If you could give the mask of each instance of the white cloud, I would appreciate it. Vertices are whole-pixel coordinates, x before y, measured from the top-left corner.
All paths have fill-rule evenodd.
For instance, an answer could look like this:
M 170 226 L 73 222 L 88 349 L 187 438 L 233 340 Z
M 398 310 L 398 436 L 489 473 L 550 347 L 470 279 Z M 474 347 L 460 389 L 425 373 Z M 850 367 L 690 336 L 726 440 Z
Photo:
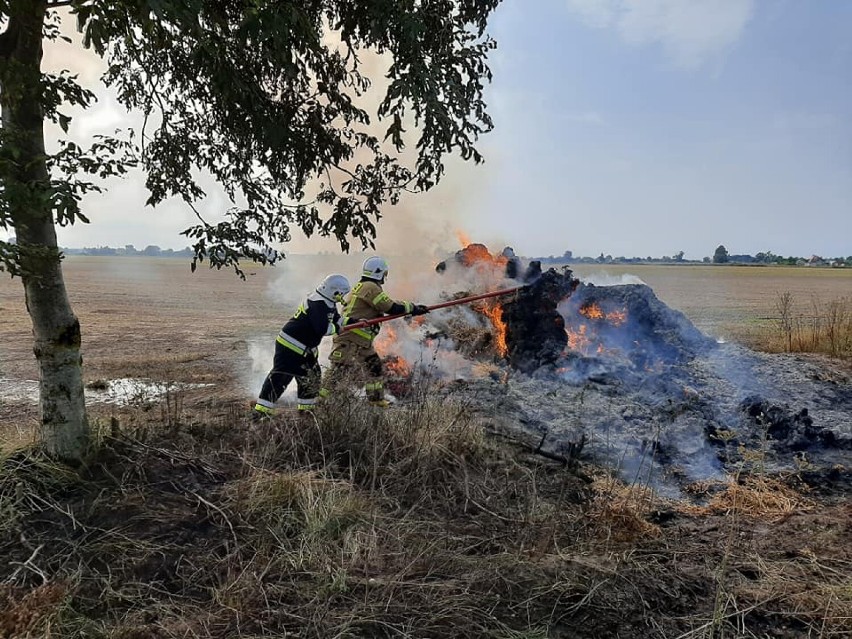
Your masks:
M 753 0 L 566 0 L 569 7 L 590 26 L 597 28 L 611 28 L 616 30 L 625 42 L 634 45 L 660 44 L 677 65 L 685 67 L 697 67 L 726 53 L 740 37 L 753 12 Z

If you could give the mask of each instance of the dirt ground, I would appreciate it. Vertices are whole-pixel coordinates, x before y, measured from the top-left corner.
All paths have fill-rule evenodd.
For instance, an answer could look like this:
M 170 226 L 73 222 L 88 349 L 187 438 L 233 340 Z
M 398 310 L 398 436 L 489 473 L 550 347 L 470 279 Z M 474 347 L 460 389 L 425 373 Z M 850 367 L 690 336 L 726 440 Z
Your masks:
M 216 384 L 195 392 L 192 400 L 246 394 L 234 385 L 242 367 L 248 365 L 247 338 L 273 338 L 291 310 L 271 301 L 267 293 L 279 275 L 274 269 L 248 265 L 244 282 L 230 272 L 201 268 L 193 275 L 186 260 L 177 259 L 74 257 L 66 259 L 65 277 L 73 307 L 81 323 L 85 383 L 122 378 L 147 379 L 163 382 Z M 32 352 L 31 324 L 26 312 L 22 287 L 18 280 L 0 279 L 0 379 L 38 380 L 38 371 Z M 0 392 L 0 438 L 19 440 L 36 425 L 36 408 L 32 401 L 5 401 Z M 95 414 L 113 410 L 108 406 L 94 407 Z
M 127 377 L 213 385 L 121 407 L 102 403 L 91 408 L 102 446 L 88 468 L 68 472 L 25 452 L 5 452 L 0 470 L 0 618 L 0 637 L 104 637 L 131 639 L 170 637 L 487 637 L 540 639 L 545 637 L 780 638 L 852 636 L 852 516 L 848 467 L 829 473 L 742 474 L 694 488 L 694 499 L 673 501 L 610 477 L 604 470 L 584 461 L 565 465 L 531 452 L 535 445 L 498 432 L 481 437 L 462 396 L 451 394 L 436 408 L 419 399 L 378 416 L 357 404 L 332 406 L 307 430 L 288 414 L 259 430 L 250 429 L 240 371 L 248 365 L 247 340 L 274 336 L 289 309 L 268 299 L 277 279 L 275 269 L 252 269 L 243 283 L 229 273 L 194 273 L 177 260 L 77 258 L 66 269 L 72 301 L 82 323 L 86 382 Z M 33 379 L 37 376 L 19 281 L 0 281 L 0 378 Z M 31 438 L 38 417 L 31 401 L 0 402 L 0 429 L 8 451 Z
M 131 377 L 146 373 L 169 374 L 172 363 L 182 375 L 190 374 L 192 381 L 215 379 L 228 382 L 225 363 L 247 335 L 257 332 L 275 333 L 285 310 L 270 303 L 265 293 L 276 277 L 274 269 L 248 266 L 246 281 L 241 281 L 231 272 L 203 269 L 191 274 L 187 261 L 178 259 L 70 257 L 66 259 L 65 275 L 71 303 L 81 322 L 84 360 L 87 381 L 104 377 Z M 19 378 L 36 379 L 37 371 L 32 353 L 31 329 L 19 280 L 4 279 L 0 285 L 0 374 Z

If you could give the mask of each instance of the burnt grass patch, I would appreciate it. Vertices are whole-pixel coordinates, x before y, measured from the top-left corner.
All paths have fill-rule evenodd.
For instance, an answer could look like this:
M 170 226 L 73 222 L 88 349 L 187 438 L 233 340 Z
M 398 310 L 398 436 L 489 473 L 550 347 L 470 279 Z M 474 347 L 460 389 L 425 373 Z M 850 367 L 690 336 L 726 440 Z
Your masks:
M 383 412 L 344 394 L 307 421 L 288 415 L 253 425 L 240 404 L 211 401 L 191 409 L 194 417 L 161 421 L 152 410 L 143 418 L 121 416 L 104 431 L 86 467 L 73 470 L 45 459 L 36 450 L 20 450 L 0 460 L 0 637 L 107 637 L 119 639 L 230 637 L 750 637 L 840 636 L 850 631 L 851 514 L 848 503 L 823 503 L 801 482 L 742 476 L 729 486 L 706 487 L 706 504 L 688 507 L 663 501 L 641 486 L 631 486 L 586 463 L 562 464 L 536 454 L 533 447 L 486 432 L 462 398 L 431 399 L 416 391 L 406 404 Z M 769 509 L 768 493 L 780 495 Z

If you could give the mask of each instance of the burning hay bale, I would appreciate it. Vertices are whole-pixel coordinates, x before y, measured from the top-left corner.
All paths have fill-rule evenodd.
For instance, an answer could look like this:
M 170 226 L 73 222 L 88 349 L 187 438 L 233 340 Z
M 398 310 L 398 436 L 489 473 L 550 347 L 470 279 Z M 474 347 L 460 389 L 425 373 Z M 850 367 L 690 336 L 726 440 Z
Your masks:
M 618 370 L 650 372 L 657 366 L 685 363 L 716 344 L 701 333 L 681 314 L 658 300 L 651 289 L 644 285 L 602 287 L 580 284 L 569 269 L 541 271 L 540 264 L 532 262 L 523 278 L 530 282 L 509 301 L 487 300 L 450 313 L 450 317 L 430 318 L 431 338 L 447 337 L 464 357 L 480 359 L 489 355 L 505 358 L 513 369 L 529 374 L 544 368 L 554 371 L 563 368 L 586 380 L 592 376 L 603 379 L 627 377 Z M 482 286 L 487 290 L 505 282 L 507 275 L 518 275 L 517 258 L 508 246 L 501 254 L 492 254 L 485 245 L 469 243 L 451 261 L 438 264 L 438 272 L 458 275 L 467 286 L 464 293 L 448 297 L 448 301 L 470 294 Z M 604 360 L 614 365 L 600 371 L 598 360 Z
M 478 358 L 485 354 L 493 354 L 494 343 L 493 328 L 484 324 L 473 324 L 458 318 L 454 318 L 447 323 L 446 335 L 456 343 L 459 352 L 470 358 Z
M 813 386 L 814 374 L 777 358 L 761 357 L 717 342 L 699 331 L 682 313 L 665 305 L 647 285 L 596 286 L 577 282 L 569 269 L 559 273 L 551 269 L 511 296 L 460 308 L 447 315 L 427 318 L 453 341 L 454 355 L 482 362 L 492 359 L 507 375 L 486 376 L 470 371 L 467 389 L 479 399 L 483 416 L 531 436 L 546 433 L 551 446 L 585 442 L 584 455 L 613 463 L 626 480 L 643 483 L 671 497 L 681 496 L 681 487 L 696 481 L 719 481 L 730 469 L 744 464 L 773 473 L 795 467 L 838 467 L 851 440 L 848 418 L 852 392 L 836 385 Z M 471 245 L 446 267 L 445 278 L 464 285 L 463 290 L 472 292 L 505 287 L 505 255 L 492 255 L 483 245 Z M 783 399 L 792 399 L 801 409 L 788 409 Z M 511 368 L 523 375 L 508 375 Z
M 523 372 L 530 373 L 544 366 L 553 365 L 560 359 L 568 342 L 564 319 L 558 310 L 560 303 L 576 289 L 579 283 L 573 276 L 571 271 L 565 268 L 560 274 L 553 269 L 549 269 L 534 282 L 519 292 L 514 300 L 505 304 L 502 309 L 502 318 L 506 328 L 505 338 L 509 363 L 515 368 Z
M 569 348 L 574 352 L 585 356 L 615 353 L 625 356 L 635 368 L 648 370 L 659 364 L 682 364 L 716 346 L 712 339 L 702 333 L 681 313 L 669 307 L 657 298 L 650 287 L 640 284 L 599 287 L 589 284 L 580 284 L 574 294 L 560 306 L 569 336 Z
M 593 360 L 605 359 L 615 366 L 647 372 L 660 365 L 682 364 L 715 346 L 715 342 L 696 329 L 683 314 L 670 308 L 659 300 L 646 285 L 628 285 L 603 287 L 581 284 L 568 268 L 559 273 L 553 269 L 541 273 L 539 264 L 531 263 L 532 281 L 504 305 L 491 301 L 472 307 L 490 320 L 491 344 L 483 325 L 466 321 L 453 322 L 452 333 L 458 344 L 473 345 L 463 351 L 469 356 L 482 353 L 491 345 L 514 368 L 528 374 L 543 368 L 583 368 L 587 374 L 608 377 Z M 457 262 L 466 269 L 485 268 L 493 277 L 506 262 L 505 255 L 493 256 L 484 245 L 471 244 L 457 254 Z M 593 358 L 584 364 L 581 358 Z
M 512 280 L 518 280 L 528 283 L 534 282 L 542 273 L 540 261 L 533 260 L 524 268 L 523 263 L 511 247 L 506 246 L 500 254 L 492 254 L 484 244 L 476 243 L 469 243 L 463 249 L 457 250 L 452 259 L 439 262 L 435 267 L 435 271 L 440 274 L 457 269 L 488 269 L 491 275 L 497 274 L 501 277 Z

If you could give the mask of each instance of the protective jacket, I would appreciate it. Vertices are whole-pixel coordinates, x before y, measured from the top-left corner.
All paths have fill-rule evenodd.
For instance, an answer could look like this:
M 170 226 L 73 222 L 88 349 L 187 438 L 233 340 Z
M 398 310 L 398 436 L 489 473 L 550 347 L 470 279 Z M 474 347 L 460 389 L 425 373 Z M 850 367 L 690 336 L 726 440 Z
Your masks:
M 317 348 L 323 337 L 338 334 L 341 324 L 341 317 L 333 301 L 327 300 L 317 293 L 313 293 L 299 306 L 291 319 L 283 326 L 276 339 L 277 343 L 295 353 L 304 357 L 316 357 Z
M 380 283 L 372 279 L 362 278 L 352 290 L 343 312 L 343 325 L 376 318 L 388 314 L 404 314 L 411 313 L 414 308 L 414 304 L 407 301 L 396 301 L 392 299 L 384 292 Z M 380 330 L 380 325 L 376 324 L 370 327 L 350 329 L 334 337 L 334 343 L 349 341 L 369 346 Z
M 257 414 L 270 415 L 274 412 L 275 403 L 290 383 L 295 378 L 297 385 L 297 410 L 302 411 L 309 411 L 313 409 L 320 391 L 321 370 L 317 360 L 318 346 L 324 336 L 336 334 L 339 330 L 341 319 L 334 302 L 316 292 L 310 295 L 297 309 L 293 316 L 283 327 L 277 336 L 272 369 L 266 377 L 254 407 Z

